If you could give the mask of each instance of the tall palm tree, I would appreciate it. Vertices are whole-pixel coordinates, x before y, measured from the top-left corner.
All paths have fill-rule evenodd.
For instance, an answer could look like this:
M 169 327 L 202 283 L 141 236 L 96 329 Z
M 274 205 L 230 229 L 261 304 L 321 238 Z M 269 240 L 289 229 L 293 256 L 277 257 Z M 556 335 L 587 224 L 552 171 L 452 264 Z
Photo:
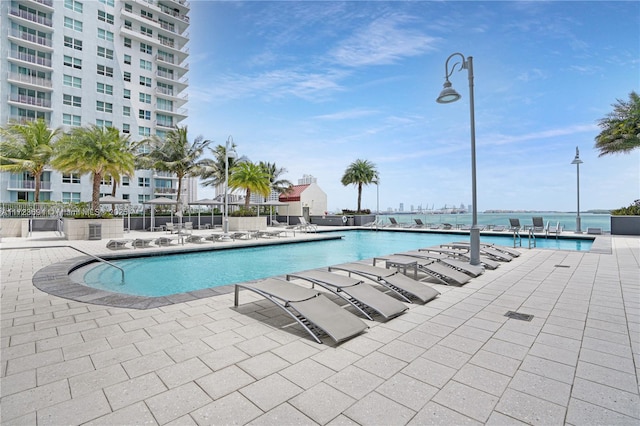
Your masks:
M 269 183 L 271 190 L 275 191 L 279 194 L 284 194 L 290 191 L 293 184 L 288 180 L 284 179 L 280 179 L 280 176 L 287 172 L 287 168 L 278 168 L 275 163 L 265 162 L 261 161 L 259 164 L 268 175 L 269 177 Z
M 599 120 L 598 124 L 602 131 L 595 139 L 596 143 L 594 147 L 600 151 L 599 156 L 621 153 L 627 153 L 640 147 L 640 97 L 636 92 L 632 91 L 629 96 L 629 102 L 617 99 L 617 104 L 611 105 L 614 107 L 614 111 L 610 113 L 604 118 Z
M 236 164 L 233 169 L 230 169 L 229 186 L 233 189 L 243 189 L 246 191 L 245 196 L 245 209 L 249 208 L 251 193 L 256 193 L 266 197 L 270 194 L 271 188 L 269 184 L 269 176 L 261 166 L 248 161 L 244 161 Z
M 375 164 L 367 160 L 357 159 L 349 165 L 345 171 L 341 180 L 341 183 L 345 186 L 352 184 L 358 188 L 357 212 L 361 212 L 361 205 L 362 189 L 363 185 L 368 185 L 373 183 L 377 184 L 379 181 L 379 176 Z
M 163 139 L 154 136 L 150 141 L 151 147 L 151 151 L 147 155 L 143 157 L 142 162 L 157 170 L 169 172 L 175 174 L 178 179 L 177 198 L 176 196 L 177 206 L 181 205 L 182 182 L 184 177 L 199 176 L 207 166 L 209 162 L 201 158 L 205 150 L 211 142 L 199 136 L 190 144 L 188 140 L 188 135 L 187 126 L 179 127 L 167 133 Z
M 119 130 L 113 127 L 103 127 L 92 125 L 88 127 L 79 127 L 64 135 L 56 145 L 55 156 L 52 161 L 52 165 L 63 172 L 76 172 L 80 174 L 90 173 L 92 177 L 92 208 L 95 213 L 99 211 L 100 184 L 103 177 L 109 176 L 118 180 L 122 174 L 134 174 L 134 156 L 128 149 L 128 136 L 121 134 Z
M 214 148 L 210 148 L 213 158 L 204 169 L 201 175 L 202 180 L 201 184 L 204 186 L 213 186 L 213 187 L 224 184 L 226 177 L 226 145 L 218 145 Z M 238 157 L 229 157 L 228 162 L 229 170 L 233 169 L 235 165 L 249 160 L 244 156 Z M 230 146 L 230 151 L 236 152 L 236 144 L 232 143 Z
M 18 123 L 11 123 L 0 130 L 0 134 L 4 140 L 0 144 L 0 170 L 11 172 L 28 172 L 34 177 L 35 183 L 34 201 L 38 203 L 40 195 L 41 178 L 45 168 L 50 162 L 54 154 L 54 146 L 61 132 L 61 128 L 49 129 L 43 119 L 22 124 Z

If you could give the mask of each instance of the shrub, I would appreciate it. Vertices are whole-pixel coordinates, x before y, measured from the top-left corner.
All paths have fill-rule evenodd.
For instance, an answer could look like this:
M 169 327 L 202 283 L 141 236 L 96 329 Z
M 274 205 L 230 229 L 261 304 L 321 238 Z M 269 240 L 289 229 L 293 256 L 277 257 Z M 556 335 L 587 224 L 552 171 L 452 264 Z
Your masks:
M 611 211 L 612 216 L 613 215 L 620 215 L 618 216 L 627 215 L 640 215 L 640 198 L 639 200 L 635 200 L 630 206 L 617 209 Z

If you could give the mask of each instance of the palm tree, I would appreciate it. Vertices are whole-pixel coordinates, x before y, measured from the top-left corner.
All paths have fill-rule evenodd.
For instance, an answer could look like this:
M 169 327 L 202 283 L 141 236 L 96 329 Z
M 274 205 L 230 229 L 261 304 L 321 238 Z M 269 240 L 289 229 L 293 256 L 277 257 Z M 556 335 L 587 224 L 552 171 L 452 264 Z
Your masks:
M 249 209 L 251 192 L 256 193 L 265 197 L 269 195 L 271 190 L 269 183 L 269 176 L 261 166 L 248 161 L 244 161 L 236 164 L 233 169 L 230 169 L 229 184 L 230 188 L 235 189 L 243 189 L 246 191 L 245 196 L 245 209 Z
M 265 162 L 261 161 L 259 164 L 268 175 L 269 177 L 269 183 L 271 190 L 275 191 L 279 194 L 285 194 L 291 191 L 291 187 L 294 185 L 288 180 L 284 179 L 280 179 L 280 176 L 285 173 L 287 173 L 287 169 L 283 168 L 278 168 L 275 163 Z
M 604 118 L 599 120 L 598 124 L 602 131 L 595 139 L 596 143 L 594 147 L 600 151 L 599 157 L 606 155 L 621 153 L 628 153 L 640 147 L 640 97 L 636 92 L 632 91 L 629 96 L 629 103 L 618 99 L 617 104 L 611 105 L 614 107 L 614 111 L 610 113 Z
M 128 148 L 128 137 L 121 134 L 119 130 L 113 127 L 92 126 L 75 128 L 61 138 L 56 146 L 55 155 L 52 161 L 52 165 L 63 172 L 76 172 L 80 174 L 90 173 L 92 177 L 92 208 L 94 212 L 99 212 L 99 200 L 101 179 L 106 176 L 110 176 L 118 181 L 122 174 L 134 174 L 134 156 Z
M 50 162 L 53 156 L 56 140 L 61 132 L 61 128 L 49 129 L 43 119 L 22 124 L 16 123 L 9 124 L 4 128 L 0 129 L 0 133 L 5 140 L 0 143 L 0 170 L 11 172 L 28 172 L 35 178 L 35 186 L 34 201 L 39 202 L 41 178 L 45 168 Z
M 199 135 L 190 145 L 187 136 L 187 126 L 179 127 L 167 133 L 163 140 L 155 136 L 149 141 L 152 147 L 151 152 L 147 155 L 143 157 L 141 162 L 156 170 L 169 172 L 175 174 L 178 179 L 177 197 L 175 198 L 179 207 L 181 202 L 182 183 L 183 177 L 194 176 L 199 176 L 203 171 L 209 165 L 209 161 L 201 158 L 205 150 L 211 142 Z
M 226 145 L 217 145 L 216 147 L 210 150 L 214 158 L 208 162 L 201 175 L 202 180 L 201 184 L 204 186 L 217 186 L 225 183 L 226 176 L 226 172 L 225 168 L 226 164 Z M 238 158 L 234 157 L 229 157 L 228 162 L 229 170 L 233 169 L 235 165 L 249 160 L 244 156 Z M 236 152 L 236 144 L 232 143 L 230 146 L 230 151 Z
M 367 160 L 357 159 L 348 166 L 340 182 L 345 186 L 352 184 L 358 188 L 357 212 L 361 212 L 361 206 L 362 186 L 373 183 L 377 184 L 379 181 L 379 176 L 375 164 L 374 164 Z

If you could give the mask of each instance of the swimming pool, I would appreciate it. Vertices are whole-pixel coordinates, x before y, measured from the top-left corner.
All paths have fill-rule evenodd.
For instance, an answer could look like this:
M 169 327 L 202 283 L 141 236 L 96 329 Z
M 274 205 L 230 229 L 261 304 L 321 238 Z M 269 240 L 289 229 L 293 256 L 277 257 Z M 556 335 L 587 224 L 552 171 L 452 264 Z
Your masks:
M 112 261 L 125 270 L 125 283 L 121 283 L 120 270 L 98 263 L 88 270 L 72 274 L 73 280 L 97 289 L 133 295 L 153 297 L 164 296 L 259 279 L 385 255 L 466 239 L 468 237 L 444 234 L 405 232 L 348 231 L 337 233 L 344 238 L 310 243 L 296 243 L 227 250 L 219 250 L 194 253 L 136 258 Z M 589 250 L 592 240 L 538 239 L 538 247 L 565 250 Z M 483 236 L 481 242 L 512 245 L 512 238 L 504 237 Z

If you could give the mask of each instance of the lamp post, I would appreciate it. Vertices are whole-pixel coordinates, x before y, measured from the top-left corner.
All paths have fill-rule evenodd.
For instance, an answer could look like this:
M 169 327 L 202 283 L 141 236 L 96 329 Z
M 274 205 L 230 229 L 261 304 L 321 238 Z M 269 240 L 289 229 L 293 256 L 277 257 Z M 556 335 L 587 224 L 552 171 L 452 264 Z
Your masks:
M 228 192 L 229 170 L 229 161 L 230 155 L 229 151 L 233 146 L 233 139 L 231 135 L 227 139 L 225 146 L 225 174 L 224 197 L 224 215 L 223 232 L 222 241 L 230 241 L 231 239 L 229 235 L 228 204 Z M 235 155 L 232 155 L 232 158 L 235 158 Z
M 453 53 L 447 59 L 445 65 L 445 82 L 442 90 L 436 101 L 443 104 L 455 102 L 461 98 L 461 95 L 452 88 L 449 78 L 455 70 L 457 65 L 460 65 L 460 70 L 465 69 L 468 71 L 470 106 L 470 123 L 471 145 L 471 163 L 472 185 L 472 226 L 470 232 L 470 264 L 475 265 L 480 265 L 480 231 L 477 225 L 477 206 L 476 183 L 476 163 L 475 140 L 474 90 L 473 81 L 473 58 L 469 55 L 465 60 L 465 56 L 460 53 Z M 463 60 L 461 64 L 455 62 L 449 71 L 449 62 L 454 56 L 458 56 Z
M 576 229 L 575 233 L 580 234 L 582 233 L 581 228 L 580 205 L 580 186 L 579 171 L 579 167 L 583 162 L 579 157 L 579 149 L 580 148 L 576 147 L 576 153 L 574 159 L 571 163 L 576 165 L 577 169 L 577 208 L 576 225 Z

